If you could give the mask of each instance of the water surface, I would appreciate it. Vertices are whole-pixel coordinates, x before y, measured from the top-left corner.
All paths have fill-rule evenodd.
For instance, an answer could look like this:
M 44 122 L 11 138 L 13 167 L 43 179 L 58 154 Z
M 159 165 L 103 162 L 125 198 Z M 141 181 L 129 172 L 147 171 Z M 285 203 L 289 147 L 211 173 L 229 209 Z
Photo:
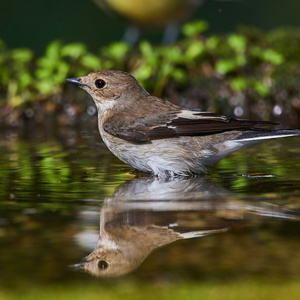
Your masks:
M 256 278 L 281 280 L 300 279 L 300 178 L 300 140 L 296 138 L 272 141 L 237 152 L 210 168 L 208 175 L 169 181 L 159 180 L 150 176 L 137 173 L 114 157 L 106 148 L 96 130 L 67 128 L 51 131 L 41 128 L 31 128 L 25 132 L 14 130 L 1 131 L 0 141 L 0 287 L 11 290 L 17 281 L 19 288 L 42 287 L 56 283 L 91 282 L 98 284 L 107 278 L 122 280 L 170 283 L 185 280 L 196 282 L 208 282 Z

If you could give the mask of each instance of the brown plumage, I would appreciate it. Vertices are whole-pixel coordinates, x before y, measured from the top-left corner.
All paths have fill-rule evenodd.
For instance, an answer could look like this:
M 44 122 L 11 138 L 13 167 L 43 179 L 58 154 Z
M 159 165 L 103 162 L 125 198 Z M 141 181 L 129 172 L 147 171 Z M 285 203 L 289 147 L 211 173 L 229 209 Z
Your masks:
M 110 150 L 120 159 L 124 162 L 143 172 L 148 172 L 161 176 L 185 175 L 206 172 L 206 166 L 216 162 L 234 151 L 269 139 L 300 135 L 300 130 L 270 130 L 262 128 L 266 125 L 275 124 L 270 122 L 239 120 L 214 113 L 187 110 L 162 99 L 152 96 L 140 85 L 134 77 L 125 72 L 110 70 L 95 71 L 83 77 L 67 79 L 67 81 L 76 84 L 88 92 L 92 97 L 98 109 L 99 130 L 103 140 Z

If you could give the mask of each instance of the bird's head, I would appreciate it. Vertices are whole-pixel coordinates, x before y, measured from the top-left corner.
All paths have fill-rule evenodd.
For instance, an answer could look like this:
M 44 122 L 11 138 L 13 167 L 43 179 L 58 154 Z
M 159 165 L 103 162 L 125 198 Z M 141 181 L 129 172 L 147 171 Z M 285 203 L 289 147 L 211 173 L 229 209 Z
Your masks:
M 88 75 L 76 78 L 72 78 L 66 79 L 66 81 L 77 85 L 88 92 L 91 95 L 97 106 L 100 104 L 104 105 L 108 105 L 107 101 L 108 102 L 115 102 L 120 99 L 125 98 L 125 100 L 133 99 L 137 96 L 145 96 L 149 95 L 146 91 L 138 82 L 134 77 L 129 74 L 125 72 L 114 70 L 103 70 L 90 73 Z

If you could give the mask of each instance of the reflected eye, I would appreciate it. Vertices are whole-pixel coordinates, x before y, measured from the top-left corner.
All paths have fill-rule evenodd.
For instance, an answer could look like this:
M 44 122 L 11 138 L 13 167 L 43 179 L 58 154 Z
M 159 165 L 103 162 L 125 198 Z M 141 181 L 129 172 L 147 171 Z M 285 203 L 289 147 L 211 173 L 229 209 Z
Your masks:
M 99 89 L 103 88 L 106 84 L 106 82 L 105 81 L 101 79 L 97 79 L 95 82 L 95 86 Z
M 98 268 L 102 270 L 106 270 L 104 269 L 108 268 L 109 264 L 104 260 L 100 260 L 98 263 Z

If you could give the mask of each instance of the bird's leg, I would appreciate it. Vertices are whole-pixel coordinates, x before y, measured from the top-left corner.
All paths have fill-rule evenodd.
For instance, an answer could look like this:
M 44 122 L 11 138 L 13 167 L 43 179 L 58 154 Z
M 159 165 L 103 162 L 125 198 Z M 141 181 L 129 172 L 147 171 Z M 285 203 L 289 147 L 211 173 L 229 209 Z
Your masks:
M 177 23 L 170 23 L 166 28 L 163 34 L 162 40 L 162 44 L 164 44 L 166 45 L 174 43 L 177 39 L 179 34 L 179 28 Z
M 136 44 L 140 36 L 140 29 L 133 25 L 134 26 L 128 26 L 122 38 L 122 40 L 132 45 Z

